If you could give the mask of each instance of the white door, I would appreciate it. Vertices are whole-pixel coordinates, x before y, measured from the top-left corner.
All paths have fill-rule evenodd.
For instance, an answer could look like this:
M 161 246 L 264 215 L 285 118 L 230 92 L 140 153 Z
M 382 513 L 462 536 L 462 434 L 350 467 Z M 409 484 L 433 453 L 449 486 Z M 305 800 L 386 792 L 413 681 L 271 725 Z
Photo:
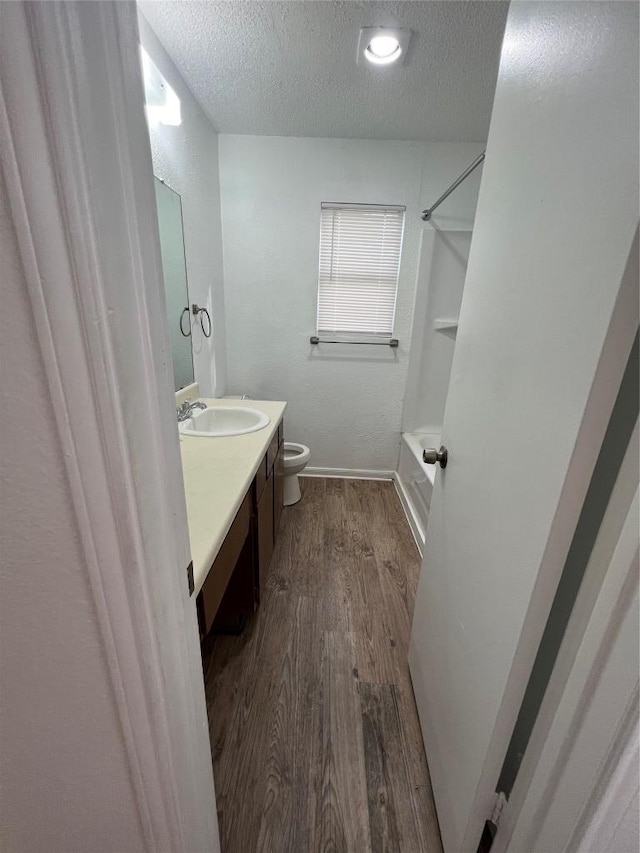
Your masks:
M 436 478 L 408 655 L 446 853 L 475 852 L 485 818 L 489 817 L 498 775 L 638 322 L 636 247 L 632 247 L 638 223 L 637 5 L 629 3 L 514 3 L 510 5 L 443 427 L 443 442 L 449 449 L 448 465 Z

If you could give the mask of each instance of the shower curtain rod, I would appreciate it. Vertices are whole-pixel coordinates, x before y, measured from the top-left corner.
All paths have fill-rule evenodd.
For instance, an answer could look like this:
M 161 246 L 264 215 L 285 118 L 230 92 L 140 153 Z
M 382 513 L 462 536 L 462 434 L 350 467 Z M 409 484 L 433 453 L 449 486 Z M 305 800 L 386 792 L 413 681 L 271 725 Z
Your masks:
M 437 200 L 431 207 L 422 211 L 422 218 L 425 222 L 429 220 L 433 212 L 471 173 L 484 160 L 486 151 L 483 151 L 473 162 L 450 186 Z

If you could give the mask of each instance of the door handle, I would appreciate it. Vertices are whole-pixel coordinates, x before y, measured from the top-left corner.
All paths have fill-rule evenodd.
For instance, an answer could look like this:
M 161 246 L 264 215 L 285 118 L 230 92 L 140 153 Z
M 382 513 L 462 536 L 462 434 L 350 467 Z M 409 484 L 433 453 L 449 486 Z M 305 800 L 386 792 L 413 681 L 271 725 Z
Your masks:
M 446 447 L 442 445 L 439 450 L 432 448 L 428 448 L 423 451 L 423 461 L 427 464 L 434 464 L 439 463 L 442 469 L 446 467 L 448 459 L 448 451 Z

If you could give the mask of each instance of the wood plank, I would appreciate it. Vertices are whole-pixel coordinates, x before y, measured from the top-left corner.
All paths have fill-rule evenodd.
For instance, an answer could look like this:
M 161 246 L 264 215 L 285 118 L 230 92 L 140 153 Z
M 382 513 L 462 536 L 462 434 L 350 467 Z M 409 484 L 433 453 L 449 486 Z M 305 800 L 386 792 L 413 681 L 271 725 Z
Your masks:
M 394 686 L 400 721 L 400 733 L 404 743 L 404 754 L 406 758 L 406 769 L 409 779 L 412 803 L 416 817 L 416 824 L 420 841 L 420 849 L 433 853 L 442 849 L 437 815 L 434 802 L 429 771 L 409 673 L 407 665 L 406 675 L 402 678 Z
M 310 791 L 313 778 L 312 767 L 312 749 L 318 735 L 318 713 L 322 696 L 321 675 L 323 616 L 321 599 L 300 598 L 296 614 L 297 635 L 298 639 L 294 668 L 295 700 L 295 712 L 293 742 L 294 749 L 292 777 L 293 793 L 293 812 L 294 818 L 291 850 L 307 850 L 309 835 L 308 831 Z
M 380 490 L 381 506 L 381 514 L 385 521 L 381 523 L 381 533 L 374 541 L 374 550 L 379 563 L 385 567 L 390 578 L 397 587 L 404 601 L 410 618 L 412 616 L 414 601 L 421 568 L 421 559 L 416 545 L 393 484 L 382 484 L 388 487 Z
M 316 735 L 311 763 L 313 779 L 310 791 L 308 845 L 305 849 L 341 853 L 371 850 L 367 801 L 363 743 L 357 679 L 353 671 L 353 650 L 351 636 L 325 632 L 322 637 L 321 700 L 316 711 L 317 716 Z
M 382 589 L 378 564 L 374 553 L 370 515 L 357 512 L 349 515 L 345 522 L 349 529 L 346 558 L 343 566 L 344 576 L 349 578 L 350 588 L 348 596 L 354 638 L 356 661 L 360 679 L 367 682 L 386 683 L 393 682 L 396 668 L 395 653 L 397 642 L 390 624 L 388 607 Z
M 285 542 L 288 550 L 280 550 L 273 560 L 272 570 L 278 577 L 278 583 L 290 589 L 292 593 L 304 596 L 323 598 L 332 588 L 332 579 L 330 567 L 325 564 L 326 516 L 324 505 L 324 479 L 302 479 L 304 498 L 298 503 L 285 509 L 283 518 L 286 518 L 286 524 L 282 522 L 282 528 L 291 534 Z
M 388 757 L 392 752 L 400 747 L 399 739 L 391 706 L 393 699 L 388 686 L 361 683 L 360 690 L 370 826 L 372 850 L 387 853 L 401 853 L 400 841 L 396 811 L 405 792 L 406 784 L 396 791 L 398 780 L 393 778 L 392 770 Z M 415 849 L 417 839 L 413 838 L 413 846 L 408 849 Z
M 313 720 L 312 708 L 318 705 L 320 690 L 320 631 L 317 600 L 298 597 L 294 610 L 285 653 L 274 685 L 270 712 L 271 716 L 266 764 L 266 784 L 263 801 L 260 827 L 256 850 L 304 850 L 307 842 L 307 816 Z
M 396 701 L 399 709 L 400 733 L 405 743 L 405 752 L 413 802 L 418 815 L 417 825 L 420 839 L 420 849 L 439 850 L 441 842 L 420 726 L 415 709 L 415 703 L 407 659 L 410 628 L 421 565 L 421 559 L 394 486 L 390 483 L 379 483 L 376 491 L 380 501 L 376 511 L 380 520 L 379 533 L 372 541 L 379 571 L 380 582 L 387 617 L 395 644 L 393 659 L 395 668 L 393 680 Z
M 238 682 L 233 691 L 225 691 L 228 702 L 224 704 L 208 692 L 207 699 L 211 707 L 210 722 L 212 729 L 212 743 L 222 748 L 215 755 L 214 767 L 222 849 L 227 853 L 255 850 L 260 828 L 266 783 L 267 750 L 270 718 L 269 711 L 273 706 L 274 685 L 278 685 L 278 677 L 286 647 L 282 640 L 282 626 L 288 624 L 291 605 L 290 597 L 268 584 L 262 605 L 251 621 L 255 626 L 247 644 L 240 653 L 242 657 Z M 227 645 L 228 637 L 216 638 L 215 645 Z M 226 729 L 223 744 L 217 733 Z
M 372 846 L 372 851 L 424 851 L 428 849 L 419 825 L 420 815 L 416 806 L 409 765 L 408 744 L 403 734 L 401 718 L 395 686 L 361 683 L 360 688 L 368 799 Z

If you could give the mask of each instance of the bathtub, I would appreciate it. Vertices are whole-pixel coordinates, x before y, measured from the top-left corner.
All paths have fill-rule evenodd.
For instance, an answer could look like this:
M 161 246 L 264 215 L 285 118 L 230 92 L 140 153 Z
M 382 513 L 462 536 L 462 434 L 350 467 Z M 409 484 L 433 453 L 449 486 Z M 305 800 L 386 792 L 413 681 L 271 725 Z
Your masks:
M 397 479 L 398 491 L 419 549 L 421 554 L 423 553 L 425 537 L 435 475 L 436 465 L 426 465 L 422 460 L 422 453 L 425 448 L 440 446 L 440 434 L 414 432 L 416 433 L 402 433 Z

